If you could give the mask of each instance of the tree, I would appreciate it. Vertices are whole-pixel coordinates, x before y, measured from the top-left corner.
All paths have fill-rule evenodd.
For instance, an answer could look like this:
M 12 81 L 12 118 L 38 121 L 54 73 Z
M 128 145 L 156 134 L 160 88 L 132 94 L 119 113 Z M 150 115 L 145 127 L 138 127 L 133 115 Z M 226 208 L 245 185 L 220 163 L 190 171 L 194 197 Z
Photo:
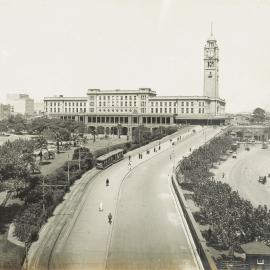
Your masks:
M 258 107 L 259 108 L 257 108 L 253 111 L 252 118 L 254 122 L 261 122 L 265 121 L 266 115 L 265 110 L 262 109 Z

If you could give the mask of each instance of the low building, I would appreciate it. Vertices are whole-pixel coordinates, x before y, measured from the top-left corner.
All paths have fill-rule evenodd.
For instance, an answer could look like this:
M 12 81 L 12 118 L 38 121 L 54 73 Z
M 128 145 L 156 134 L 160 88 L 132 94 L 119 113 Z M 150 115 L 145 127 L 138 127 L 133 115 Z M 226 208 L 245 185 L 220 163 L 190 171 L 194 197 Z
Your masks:
M 246 257 L 245 260 L 248 265 L 249 265 L 250 269 L 251 270 L 269 270 L 270 268 L 270 248 L 262 242 L 258 241 L 253 242 L 241 245 L 241 247 L 244 252 Z

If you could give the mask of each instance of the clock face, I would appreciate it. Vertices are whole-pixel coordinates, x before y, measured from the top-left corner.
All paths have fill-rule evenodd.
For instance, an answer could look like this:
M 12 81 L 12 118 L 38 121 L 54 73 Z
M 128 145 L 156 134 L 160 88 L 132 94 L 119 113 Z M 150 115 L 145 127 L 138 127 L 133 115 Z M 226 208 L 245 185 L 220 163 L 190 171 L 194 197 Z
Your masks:
M 215 57 L 214 56 L 214 51 L 212 50 L 208 50 L 207 54 L 209 58 Z

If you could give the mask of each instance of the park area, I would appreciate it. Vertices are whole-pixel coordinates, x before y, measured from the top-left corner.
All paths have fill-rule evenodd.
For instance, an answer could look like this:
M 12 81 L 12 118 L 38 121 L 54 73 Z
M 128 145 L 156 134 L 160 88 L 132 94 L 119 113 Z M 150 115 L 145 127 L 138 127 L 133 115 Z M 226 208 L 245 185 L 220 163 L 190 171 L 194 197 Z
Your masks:
M 23 206 L 24 202 L 22 197 L 18 198 L 17 193 L 14 189 L 15 180 L 7 182 L 1 184 L 0 195 L 0 265 L 0 269 L 20 269 L 25 250 L 23 245 L 16 245 L 8 240 L 9 227 L 20 210 Z M 42 175 L 50 177 L 58 170 L 63 167 L 68 159 L 72 161 L 73 154 L 75 149 L 79 147 L 72 147 L 68 150 L 62 151 L 58 154 L 56 154 L 54 159 L 47 160 L 42 162 L 43 165 L 39 164 L 39 169 Z M 90 135 L 88 140 L 82 147 L 87 148 L 94 152 L 99 150 L 109 148 L 115 145 L 126 143 L 126 135 L 119 138 L 117 136 L 104 138 L 104 136 L 97 136 L 95 143 Z M 25 136 L 16 135 L 13 141 L 17 140 L 21 137 L 25 138 Z M 34 205 L 35 210 L 39 209 L 38 204 L 36 208 Z M 83 154 L 82 152 L 82 164 L 83 162 Z M 15 237 L 13 241 L 17 242 Z M 30 140 L 28 136 L 26 140 Z M 15 191 L 10 192 L 11 190 Z M 27 228 L 25 228 L 26 232 Z
M 264 160 L 269 154 L 269 149 L 261 149 L 261 146 L 250 146 L 250 150 L 247 152 L 243 146 L 238 149 L 236 154 L 236 158 L 233 158 L 234 154 L 231 149 L 233 142 L 231 137 L 227 135 L 215 138 L 207 144 L 194 151 L 191 155 L 183 159 L 179 164 L 177 170 L 178 181 L 183 191 L 188 206 L 192 212 L 197 225 L 207 243 L 207 248 L 217 263 L 223 260 L 230 259 L 242 261 L 243 253 L 241 245 L 252 242 L 256 240 L 261 241 L 267 245 L 270 245 L 270 212 L 268 207 L 269 203 L 269 196 L 259 195 L 269 192 L 268 184 L 264 185 L 258 182 L 259 175 L 264 175 L 268 173 L 266 164 L 269 159 Z M 250 175 L 251 179 L 247 178 L 244 169 L 246 165 L 250 171 L 257 167 Z M 257 196 L 252 196 L 253 192 L 258 192 Z M 234 168 L 238 168 L 237 173 L 234 172 Z M 229 173 L 232 169 L 232 175 Z M 239 178 L 241 172 L 243 175 Z M 249 163 L 245 162 L 249 159 Z

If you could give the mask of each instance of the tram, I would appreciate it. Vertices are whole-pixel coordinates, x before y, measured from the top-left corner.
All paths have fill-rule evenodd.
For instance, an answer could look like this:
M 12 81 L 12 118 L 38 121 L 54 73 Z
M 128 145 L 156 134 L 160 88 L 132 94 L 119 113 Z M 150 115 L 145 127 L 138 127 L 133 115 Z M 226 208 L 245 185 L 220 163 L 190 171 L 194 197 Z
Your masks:
M 118 149 L 108 153 L 101 156 L 96 159 L 96 168 L 99 169 L 104 169 L 117 162 L 123 159 L 124 157 L 124 150 L 122 149 Z

